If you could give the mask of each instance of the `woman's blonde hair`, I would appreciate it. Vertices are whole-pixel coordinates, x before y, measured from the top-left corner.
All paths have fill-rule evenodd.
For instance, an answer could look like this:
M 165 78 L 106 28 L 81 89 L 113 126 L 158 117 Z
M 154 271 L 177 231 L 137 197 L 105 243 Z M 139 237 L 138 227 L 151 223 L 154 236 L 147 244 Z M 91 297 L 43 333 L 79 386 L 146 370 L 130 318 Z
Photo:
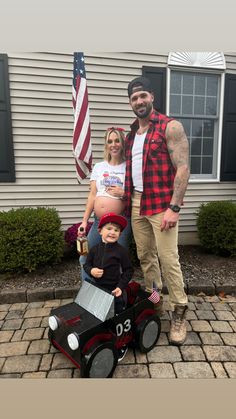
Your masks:
M 125 131 L 123 128 L 117 127 L 111 127 L 106 130 L 105 133 L 104 137 L 105 141 L 104 156 L 104 160 L 110 162 L 111 158 L 111 156 L 109 152 L 108 153 L 107 142 L 111 133 L 114 132 L 118 137 L 120 141 L 121 145 L 121 160 L 122 162 L 125 161 Z

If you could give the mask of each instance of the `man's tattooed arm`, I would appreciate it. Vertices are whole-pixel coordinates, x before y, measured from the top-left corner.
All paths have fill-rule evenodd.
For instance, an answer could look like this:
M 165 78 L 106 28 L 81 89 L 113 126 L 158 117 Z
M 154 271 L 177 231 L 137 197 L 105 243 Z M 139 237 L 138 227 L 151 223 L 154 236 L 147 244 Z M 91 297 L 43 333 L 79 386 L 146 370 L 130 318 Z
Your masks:
M 174 181 L 174 190 L 173 195 L 171 200 L 171 204 L 179 205 L 180 206 L 183 200 L 187 187 L 190 174 L 189 165 L 189 144 L 183 127 L 181 123 L 175 120 L 169 122 L 167 126 L 166 131 L 167 146 L 171 160 L 173 165 L 176 169 L 176 173 Z

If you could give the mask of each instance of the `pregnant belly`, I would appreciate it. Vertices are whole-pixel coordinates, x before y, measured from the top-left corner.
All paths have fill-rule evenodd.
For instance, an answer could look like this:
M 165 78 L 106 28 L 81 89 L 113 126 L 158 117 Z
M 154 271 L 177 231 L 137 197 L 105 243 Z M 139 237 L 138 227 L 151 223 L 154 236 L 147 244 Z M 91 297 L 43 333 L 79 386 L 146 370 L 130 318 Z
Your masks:
M 113 212 L 120 216 L 124 210 L 125 206 L 125 202 L 118 199 L 115 199 L 107 197 L 96 197 L 94 204 L 94 211 L 97 217 L 99 218 L 105 214 L 111 212 Z

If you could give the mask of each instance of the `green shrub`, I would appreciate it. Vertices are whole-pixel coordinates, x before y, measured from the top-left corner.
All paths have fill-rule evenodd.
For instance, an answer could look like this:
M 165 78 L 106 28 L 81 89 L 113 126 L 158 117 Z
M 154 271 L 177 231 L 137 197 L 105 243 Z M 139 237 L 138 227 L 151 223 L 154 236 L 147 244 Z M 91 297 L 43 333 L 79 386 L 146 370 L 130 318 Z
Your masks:
M 59 262 L 63 256 L 64 244 L 63 234 L 61 230 L 61 222 L 56 210 L 49 208 L 22 208 L 6 212 L 0 212 L 0 269 L 2 272 L 7 271 L 34 271 L 38 266 L 50 263 Z
M 217 255 L 226 256 L 236 256 L 236 204 L 230 201 L 220 201 L 216 202 L 212 202 L 201 205 L 197 214 L 197 225 L 200 243 L 208 251 Z

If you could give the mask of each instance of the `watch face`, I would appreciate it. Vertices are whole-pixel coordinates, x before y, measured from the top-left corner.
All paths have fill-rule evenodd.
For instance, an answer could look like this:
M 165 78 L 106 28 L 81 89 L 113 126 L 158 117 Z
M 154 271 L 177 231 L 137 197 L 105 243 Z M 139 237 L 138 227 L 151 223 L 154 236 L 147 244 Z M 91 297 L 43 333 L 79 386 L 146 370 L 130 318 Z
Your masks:
M 177 205 L 171 205 L 169 206 L 171 210 L 175 212 L 179 212 L 180 211 L 180 207 Z

